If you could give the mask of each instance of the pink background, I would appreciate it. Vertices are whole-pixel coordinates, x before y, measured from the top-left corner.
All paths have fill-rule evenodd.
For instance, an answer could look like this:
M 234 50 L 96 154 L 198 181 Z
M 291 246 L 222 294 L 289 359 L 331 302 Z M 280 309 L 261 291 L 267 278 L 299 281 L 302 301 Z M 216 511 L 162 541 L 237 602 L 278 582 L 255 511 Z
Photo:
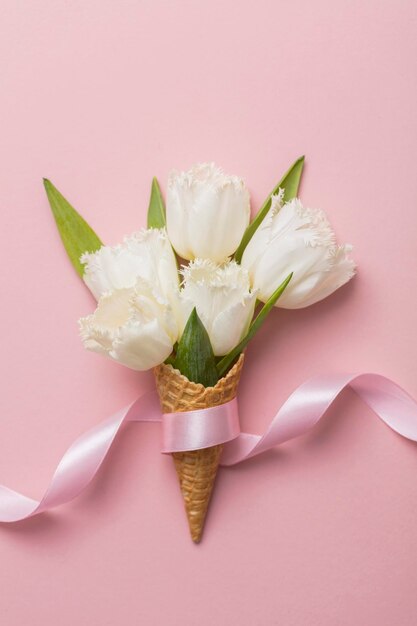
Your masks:
M 307 376 L 335 370 L 376 371 L 389 375 L 417 396 L 416 325 L 417 205 L 415 98 L 416 4 L 410 0 L 312 1 L 124 1 L 3 0 L 0 5 L 1 142 L 0 195 L 2 225 L 0 229 L 1 318 L 0 482 L 39 497 L 61 455 L 77 435 L 131 400 L 152 382 L 150 374 L 133 373 L 81 348 L 76 319 L 92 310 L 93 300 L 70 266 L 55 229 L 40 180 L 48 176 L 110 244 L 144 224 L 151 178 L 157 174 L 164 189 L 170 167 L 184 168 L 199 160 L 215 160 L 228 171 L 244 176 L 251 190 L 255 210 L 292 160 L 304 152 L 308 158 L 301 194 L 306 204 L 327 210 L 341 240 L 353 242 L 359 273 L 354 282 L 324 302 L 296 313 L 276 310 L 249 349 L 240 397 L 243 427 L 259 433 L 280 404 Z M 123 431 L 98 479 L 78 500 L 48 515 L 0 529 L 0 622 L 8 626 L 45 624 L 67 626 L 217 624 L 307 626 L 410 626 L 416 624 L 417 584 L 417 448 L 388 429 L 348 391 L 312 433 L 258 459 L 220 473 L 202 545 L 196 547 L 190 542 L 171 460 L 159 455 L 159 427 L 133 424 Z

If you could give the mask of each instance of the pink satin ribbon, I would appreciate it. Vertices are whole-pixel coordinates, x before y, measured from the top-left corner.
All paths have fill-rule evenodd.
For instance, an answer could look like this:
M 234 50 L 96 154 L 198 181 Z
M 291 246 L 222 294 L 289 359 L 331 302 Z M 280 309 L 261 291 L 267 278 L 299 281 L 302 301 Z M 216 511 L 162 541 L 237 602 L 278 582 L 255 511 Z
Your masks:
M 162 414 L 162 434 L 163 438 L 162 453 L 168 453 L 201 449 L 228 442 L 240 436 L 240 429 L 236 397 L 231 401 L 219 406 L 201 410 L 195 410 L 187 412 Z
M 410 440 L 417 441 L 417 402 L 395 383 L 384 377 L 376 374 L 332 374 L 313 378 L 301 385 L 288 399 L 275 416 L 267 430 L 262 436 L 239 432 L 237 406 L 236 400 L 215 408 L 178 414 L 169 414 L 162 416 L 156 391 L 146 393 L 132 404 L 83 434 L 71 445 L 62 458 L 42 499 L 36 501 L 6 487 L 0 485 L 0 522 L 16 522 L 50 509 L 73 499 L 87 486 L 97 473 L 123 423 L 133 421 L 163 422 L 163 452 L 195 449 L 225 443 L 220 464 L 229 466 L 236 464 L 293 438 L 303 435 L 316 424 L 343 389 L 350 386 L 359 396 L 390 428 Z

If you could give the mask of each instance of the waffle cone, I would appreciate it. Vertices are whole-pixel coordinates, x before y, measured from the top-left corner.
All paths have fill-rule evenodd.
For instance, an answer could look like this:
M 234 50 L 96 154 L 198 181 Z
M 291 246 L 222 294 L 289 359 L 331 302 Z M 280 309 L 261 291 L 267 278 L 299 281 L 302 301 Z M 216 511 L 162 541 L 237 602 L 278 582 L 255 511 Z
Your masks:
M 191 382 L 177 370 L 170 365 L 162 364 L 154 369 L 156 384 L 163 413 L 181 412 L 218 406 L 232 400 L 236 395 L 244 359 L 243 353 L 237 362 L 224 378 L 219 380 L 214 387 L 205 387 L 201 384 Z M 197 543 L 201 538 L 209 502 L 215 480 L 223 446 L 218 445 L 200 450 L 172 453 L 183 497 L 192 540 Z

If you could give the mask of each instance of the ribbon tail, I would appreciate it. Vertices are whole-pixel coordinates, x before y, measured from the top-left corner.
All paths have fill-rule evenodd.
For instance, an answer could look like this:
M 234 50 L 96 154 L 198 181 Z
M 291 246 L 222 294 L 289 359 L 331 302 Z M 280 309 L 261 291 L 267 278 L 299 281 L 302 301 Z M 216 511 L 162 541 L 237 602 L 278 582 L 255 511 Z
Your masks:
M 287 400 L 275 416 L 263 436 L 242 433 L 234 440 L 225 444 L 220 465 L 229 466 L 237 464 L 307 432 L 319 421 L 342 391 L 348 387 L 352 388 L 365 403 L 393 430 L 409 440 L 417 441 L 417 402 L 398 385 L 384 376 L 376 374 L 336 374 L 316 377 L 302 384 Z
M 113 415 L 77 438 L 64 454 L 55 471 L 48 488 L 40 501 L 34 500 L 18 492 L 0 485 L 0 522 L 5 523 L 17 522 L 45 511 L 71 500 L 81 493 L 95 477 L 106 457 L 112 444 L 124 423 L 130 421 L 162 421 L 156 392 L 147 392 L 132 404 Z

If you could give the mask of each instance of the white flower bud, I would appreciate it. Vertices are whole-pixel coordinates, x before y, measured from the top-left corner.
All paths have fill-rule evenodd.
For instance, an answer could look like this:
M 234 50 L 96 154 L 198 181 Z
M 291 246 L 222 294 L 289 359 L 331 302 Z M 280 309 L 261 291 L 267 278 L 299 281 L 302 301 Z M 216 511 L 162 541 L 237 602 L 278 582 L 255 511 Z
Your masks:
M 305 307 L 321 300 L 349 281 L 354 274 L 355 265 L 348 255 L 352 249 L 350 245 L 338 246 L 333 231 L 323 211 L 304 208 L 298 199 L 293 199 L 282 206 L 282 192 L 272 198 L 271 209 L 245 249 L 242 259 L 242 264 L 250 273 L 252 284 L 259 291 L 258 298 L 265 303 L 289 273 L 293 271 L 293 277 L 283 294 L 276 303 L 277 307 L 293 309 Z
M 117 289 L 110 293 L 105 294 L 99 299 L 97 308 L 95 312 L 79 321 L 81 336 L 85 347 L 90 350 L 104 354 L 126 366 L 136 370 L 147 370 L 161 363 L 169 356 L 178 337 L 178 328 L 174 313 L 168 301 L 144 280 L 139 279 L 133 288 Z
M 191 260 L 197 257 L 222 262 L 233 254 L 239 245 L 250 218 L 250 204 L 249 193 L 242 179 L 224 174 L 214 163 L 196 165 L 186 172 L 172 172 L 169 179 L 167 194 L 167 228 L 169 237 L 176 252 L 184 259 Z
M 178 272 L 175 257 L 165 229 L 143 229 L 124 239 L 123 243 L 115 246 L 103 246 L 96 252 L 83 254 L 80 261 L 85 264 L 84 280 L 97 300 L 105 293 L 109 293 L 116 289 L 132 288 L 139 277 L 147 281 L 167 297 L 171 291 L 179 286 Z
M 249 276 L 246 270 L 234 262 L 228 262 L 220 266 L 209 260 L 198 259 L 182 270 L 184 278 L 183 287 L 180 292 L 180 298 L 184 315 L 183 326 L 194 307 L 208 332 L 215 356 L 225 355 L 235 347 L 246 334 L 253 316 L 256 299 L 256 292 L 250 290 Z

